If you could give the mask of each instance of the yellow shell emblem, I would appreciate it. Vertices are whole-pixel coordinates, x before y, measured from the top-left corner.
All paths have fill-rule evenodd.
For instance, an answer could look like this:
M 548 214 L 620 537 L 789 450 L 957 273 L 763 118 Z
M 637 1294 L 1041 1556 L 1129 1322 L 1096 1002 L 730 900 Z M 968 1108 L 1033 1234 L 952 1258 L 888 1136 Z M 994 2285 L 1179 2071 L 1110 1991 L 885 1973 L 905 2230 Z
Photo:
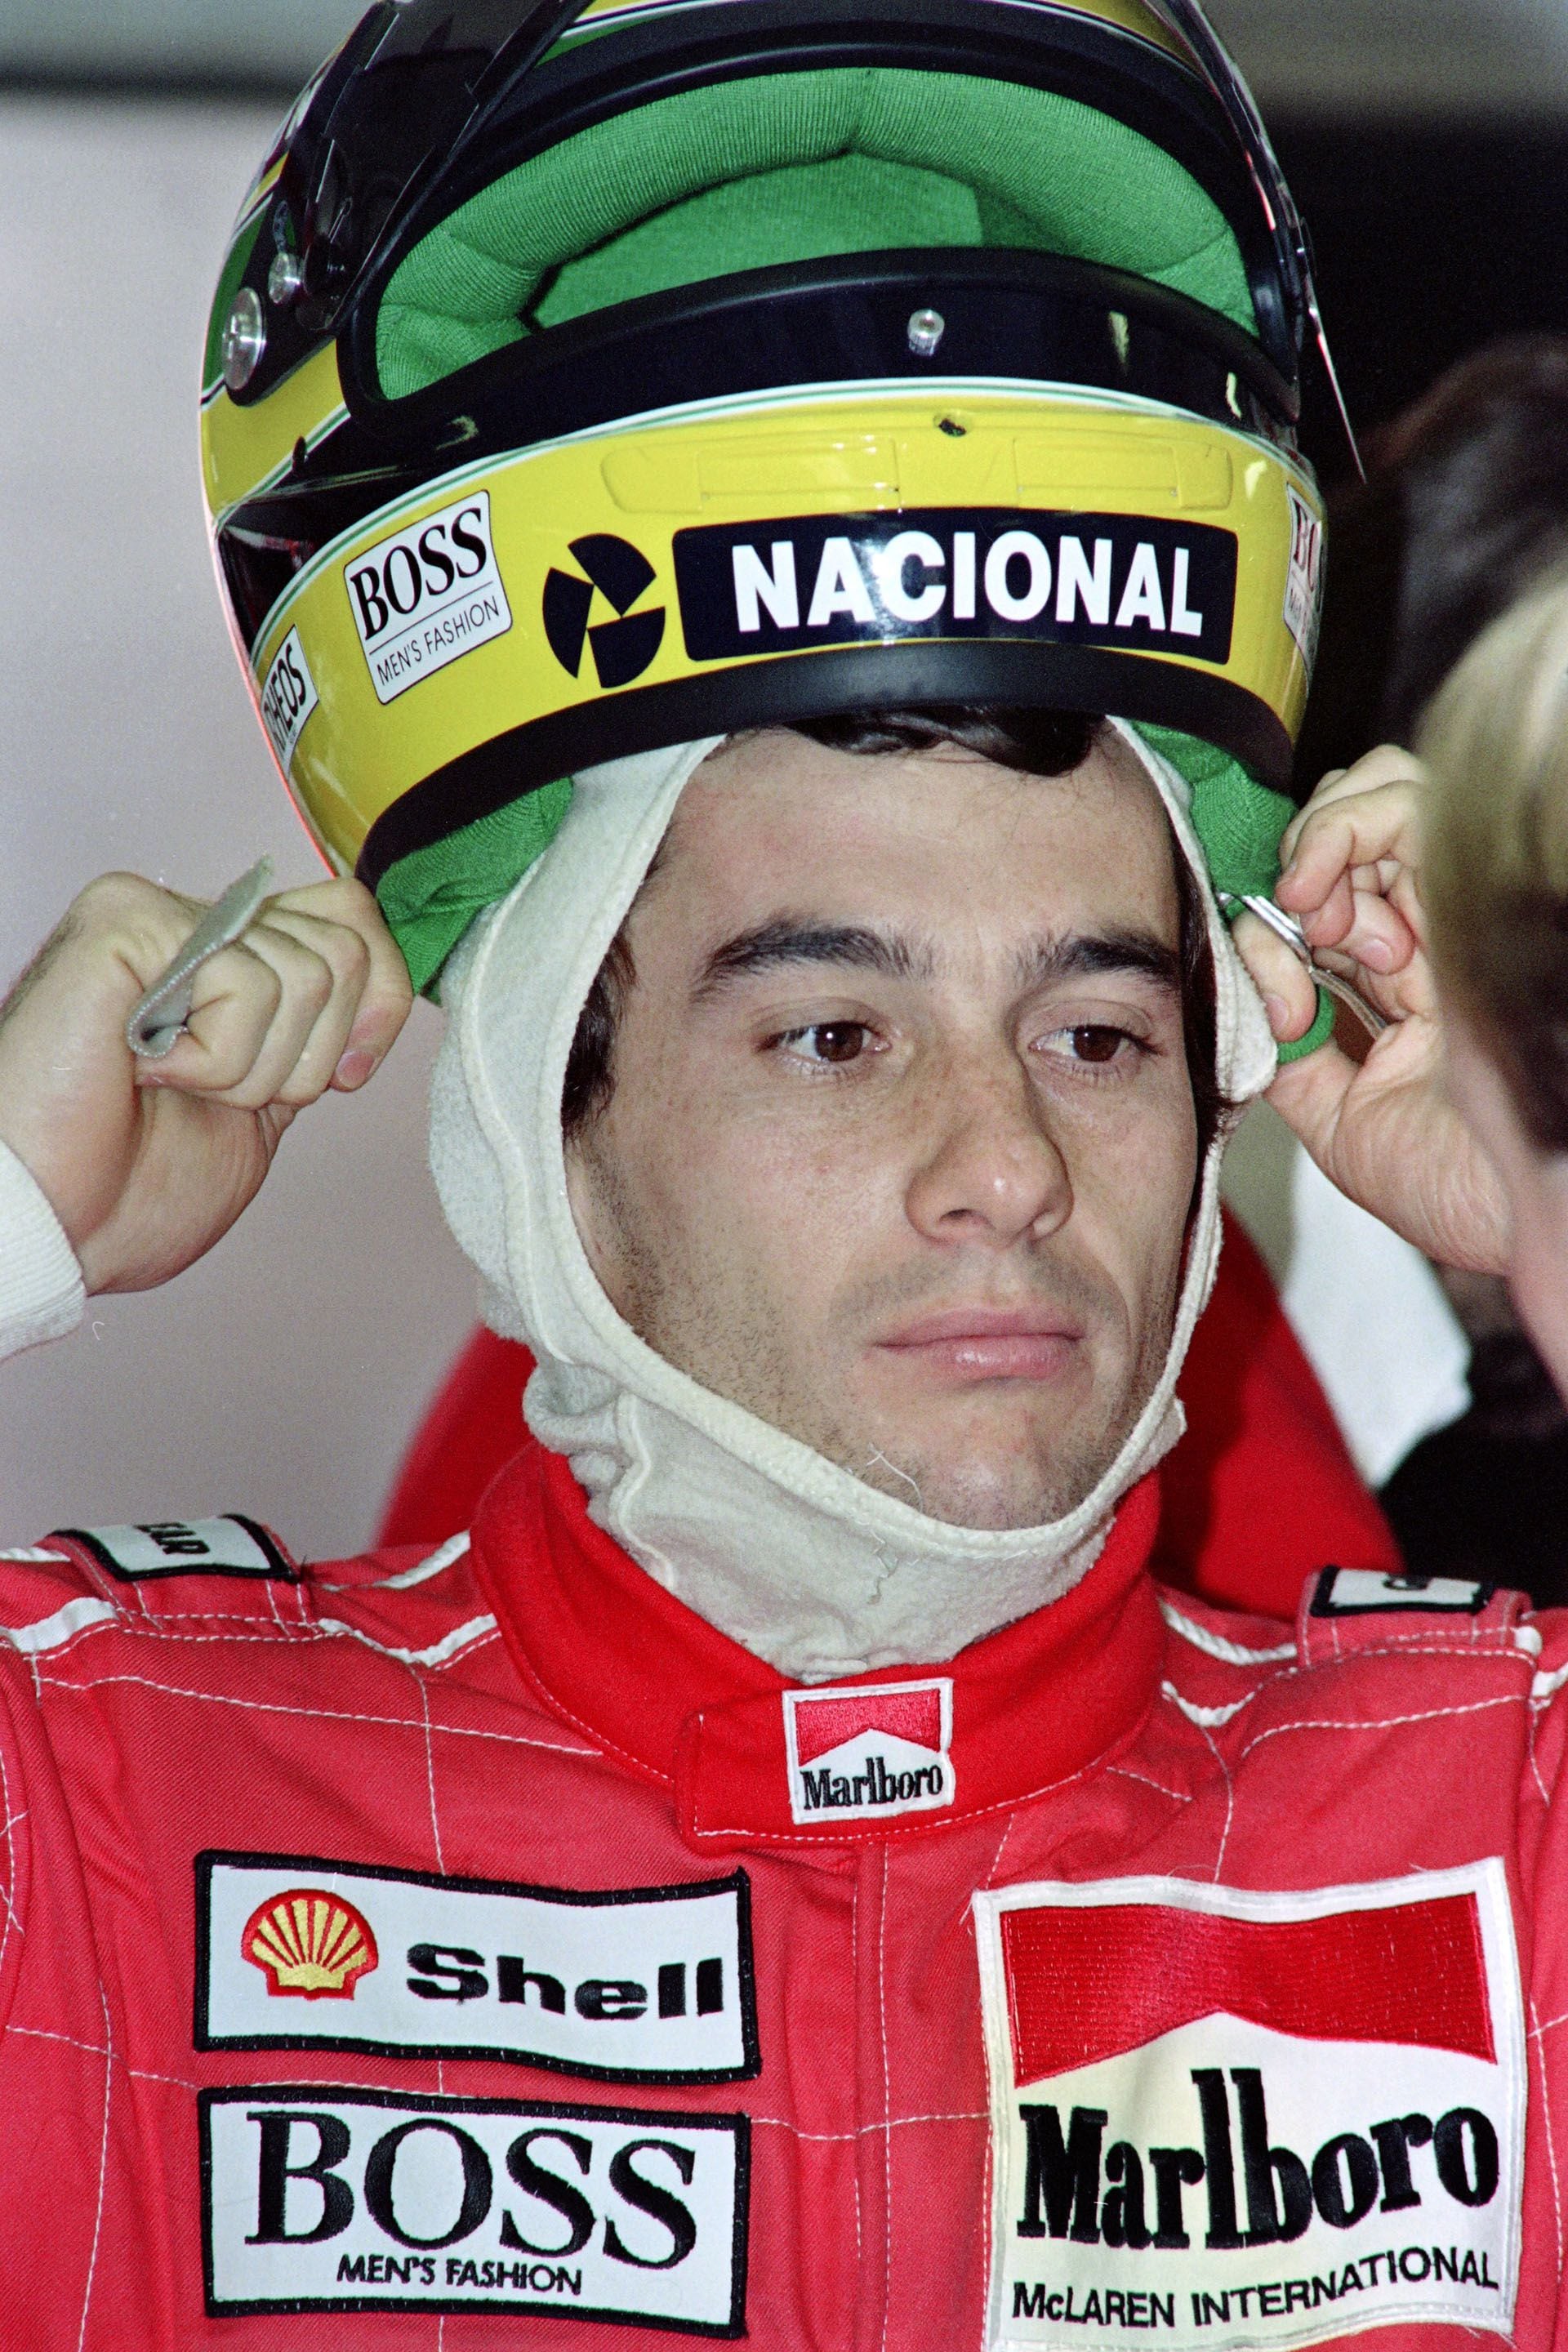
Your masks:
M 378 1954 L 373 1930 L 359 1911 L 342 1898 L 319 1889 L 294 1889 L 269 1899 L 254 1912 L 241 1935 L 241 1955 L 266 1973 L 269 1995 L 294 1995 L 307 2000 L 353 1998 L 359 1977 L 377 1968 Z

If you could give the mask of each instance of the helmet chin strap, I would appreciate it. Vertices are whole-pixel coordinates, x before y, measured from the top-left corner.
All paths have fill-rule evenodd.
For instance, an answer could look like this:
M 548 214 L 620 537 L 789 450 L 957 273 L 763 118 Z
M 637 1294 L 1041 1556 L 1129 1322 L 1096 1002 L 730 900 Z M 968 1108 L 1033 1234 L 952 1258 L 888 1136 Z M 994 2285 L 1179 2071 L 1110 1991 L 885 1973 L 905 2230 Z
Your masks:
M 449 964 L 442 989 L 450 1017 L 432 1085 L 431 1162 L 448 1222 L 484 1280 L 488 1320 L 529 1344 L 538 1360 L 523 1410 L 540 1442 L 568 1457 L 595 1520 L 654 1578 L 710 1623 L 795 1679 L 817 1682 L 897 1664 L 937 1662 L 1068 1591 L 1098 1559 L 1119 1502 L 1178 1439 L 1184 1423 L 1174 1387 L 1217 1264 L 1219 1139 L 1210 1149 L 1198 1188 L 1171 1345 L 1156 1385 L 1110 1468 L 1072 1512 L 1046 1526 L 994 1531 L 952 1526 L 879 1490 L 668 1364 L 618 1316 L 592 1271 L 570 1212 L 560 1113 L 563 1077 L 580 1008 L 692 773 L 719 739 L 584 770 L 556 840 L 510 895 L 479 919 Z M 1178 775 L 1130 729 L 1112 721 L 1135 751 L 1163 803 L 1181 852 L 1199 879 L 1215 963 L 1218 1077 L 1232 1101 L 1260 1092 L 1275 1067 L 1268 1024 L 1215 904 Z

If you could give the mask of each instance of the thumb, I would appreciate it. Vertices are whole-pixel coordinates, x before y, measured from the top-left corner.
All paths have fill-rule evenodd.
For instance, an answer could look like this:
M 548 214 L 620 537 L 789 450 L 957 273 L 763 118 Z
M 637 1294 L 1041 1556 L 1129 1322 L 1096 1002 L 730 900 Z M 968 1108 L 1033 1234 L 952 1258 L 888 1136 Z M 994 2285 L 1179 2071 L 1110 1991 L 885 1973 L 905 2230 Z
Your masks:
M 1244 910 L 1233 925 L 1233 938 L 1238 952 L 1261 996 L 1273 1034 L 1279 1044 L 1290 1043 L 1307 1034 L 1318 1013 L 1317 988 L 1301 959 L 1258 918 Z
M 1331 1039 L 1301 1060 L 1282 1064 L 1267 1097 L 1321 1169 L 1337 1181 L 1332 1162 L 1335 1140 L 1345 1099 L 1361 1069 Z

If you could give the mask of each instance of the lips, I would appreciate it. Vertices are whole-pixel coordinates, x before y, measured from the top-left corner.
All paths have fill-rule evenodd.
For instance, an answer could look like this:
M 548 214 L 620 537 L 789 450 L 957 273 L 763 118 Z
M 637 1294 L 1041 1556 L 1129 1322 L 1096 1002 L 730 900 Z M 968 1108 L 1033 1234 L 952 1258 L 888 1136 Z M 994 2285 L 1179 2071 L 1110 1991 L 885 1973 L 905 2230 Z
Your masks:
M 1046 1308 L 1001 1309 L 962 1306 L 929 1315 L 906 1324 L 879 1344 L 883 1352 L 911 1370 L 964 1382 L 994 1380 L 1046 1381 L 1057 1378 L 1067 1369 L 1084 1336 L 1082 1325 L 1061 1311 Z

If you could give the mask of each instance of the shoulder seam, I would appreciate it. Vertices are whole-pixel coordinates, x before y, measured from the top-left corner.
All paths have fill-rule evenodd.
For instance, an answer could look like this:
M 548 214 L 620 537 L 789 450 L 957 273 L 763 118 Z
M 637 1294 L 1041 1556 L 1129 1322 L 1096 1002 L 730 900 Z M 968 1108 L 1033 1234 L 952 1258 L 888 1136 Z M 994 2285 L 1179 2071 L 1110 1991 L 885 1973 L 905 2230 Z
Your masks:
M 330 1637 L 353 1639 L 373 1651 L 410 1666 L 436 1667 L 449 1663 L 458 1654 L 498 1631 L 495 1616 L 485 1612 L 453 1629 L 437 1642 L 421 1650 L 412 1650 L 383 1643 L 360 1629 L 342 1621 L 323 1617 L 317 1621 L 319 1632 Z
M 121 1618 L 122 1612 L 113 1601 L 82 1593 L 47 1616 L 22 1627 L 0 1626 L 0 1640 L 24 1655 L 35 1656 L 64 1646 L 79 1633 Z
M 1234 1642 L 1189 1619 L 1162 1594 L 1159 1598 L 1160 1612 L 1168 1628 L 1198 1650 L 1224 1663 L 1245 1666 L 1274 1663 L 1295 1662 L 1299 1653 L 1295 1639 L 1281 1644 L 1255 1648 Z

